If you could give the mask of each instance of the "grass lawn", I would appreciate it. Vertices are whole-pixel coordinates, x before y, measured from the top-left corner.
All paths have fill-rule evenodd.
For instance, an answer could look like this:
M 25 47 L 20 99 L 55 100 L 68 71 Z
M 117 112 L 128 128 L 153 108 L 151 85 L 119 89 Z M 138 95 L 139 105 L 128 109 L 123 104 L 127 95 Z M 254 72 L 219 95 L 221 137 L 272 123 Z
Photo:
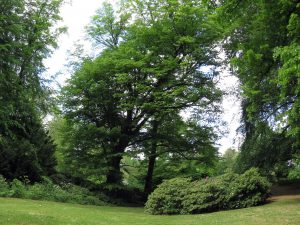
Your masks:
M 45 224 L 53 225 L 70 224 L 87 225 L 91 224 L 104 225 L 197 225 L 214 225 L 218 224 L 227 225 L 300 225 L 300 195 L 294 195 L 286 196 L 282 195 L 271 199 L 271 202 L 263 206 L 250 208 L 197 215 L 163 216 L 153 216 L 144 213 L 143 208 L 110 207 L 96 206 L 84 206 L 80 205 L 28 200 L 4 198 L 0 198 L 0 225 L 5 224 L 9 225 L 14 224 L 22 225 Z

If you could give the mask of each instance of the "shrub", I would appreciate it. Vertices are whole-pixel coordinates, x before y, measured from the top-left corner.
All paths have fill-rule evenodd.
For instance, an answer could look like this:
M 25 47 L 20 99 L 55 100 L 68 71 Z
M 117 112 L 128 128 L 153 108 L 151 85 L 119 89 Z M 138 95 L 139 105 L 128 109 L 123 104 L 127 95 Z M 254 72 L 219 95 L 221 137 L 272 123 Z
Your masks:
M 37 183 L 31 186 L 28 186 L 27 196 L 25 197 L 32 199 L 38 199 L 43 200 L 63 202 L 83 204 L 100 205 L 104 205 L 105 203 L 86 189 L 72 184 L 65 184 L 62 186 L 56 185 L 51 182 L 45 182 L 41 183 Z
M 5 178 L 1 175 L 0 176 L 0 197 L 8 197 L 10 194 L 10 189 L 8 183 L 7 183 Z
M 226 199 L 224 207 L 226 209 L 243 208 L 258 205 L 266 201 L 266 200 L 269 195 L 270 184 L 267 179 L 261 176 L 260 175 L 257 169 L 252 168 L 247 171 L 241 175 L 236 177 L 232 182 L 228 183 L 228 187 L 226 195 Z
M 183 199 L 186 195 L 188 191 L 188 188 L 191 182 L 191 179 L 183 178 L 175 178 L 166 181 L 159 185 L 157 189 L 150 195 L 147 202 L 146 203 L 146 211 L 152 214 L 180 214 L 182 210 Z
M 300 156 L 299 154 L 295 154 L 297 155 L 294 155 L 292 160 L 289 160 L 288 164 L 290 168 L 288 174 L 288 179 L 292 181 L 294 180 L 295 181 L 300 179 Z
M 10 193 L 11 191 L 10 197 L 23 198 L 25 197 L 26 193 L 26 187 L 20 180 L 14 179 L 10 184 L 10 189 L 11 189 Z
M 296 167 L 290 170 L 288 174 L 288 179 L 292 181 L 295 180 L 299 180 L 300 178 L 300 166 Z
M 62 202 L 75 203 L 82 204 L 101 205 L 105 205 L 107 201 L 104 195 L 95 195 L 85 188 L 80 187 L 69 183 L 58 185 L 54 184 L 50 179 L 44 178 L 42 183 L 36 183 L 32 185 L 22 183 L 20 180 L 14 179 L 11 183 L 7 183 L 5 179 L 0 175 L 0 197 L 9 197 L 24 198 L 38 200 L 44 200 Z
M 234 181 L 238 175 L 234 174 L 227 174 L 221 176 L 204 180 L 199 181 L 195 181 L 190 184 L 189 189 L 187 193 L 184 197 L 182 213 L 187 214 L 192 214 L 197 213 L 208 212 L 218 210 L 224 208 L 223 206 L 226 201 L 227 192 L 228 184 Z
M 190 179 L 178 178 L 166 181 L 163 183 L 150 195 L 146 204 L 146 211 L 152 214 L 190 214 L 208 212 L 226 209 L 243 208 L 257 205 L 265 202 L 269 193 L 270 183 L 265 178 L 260 175 L 257 169 L 251 169 L 240 175 L 231 173 L 216 177 L 198 181 L 191 181 Z

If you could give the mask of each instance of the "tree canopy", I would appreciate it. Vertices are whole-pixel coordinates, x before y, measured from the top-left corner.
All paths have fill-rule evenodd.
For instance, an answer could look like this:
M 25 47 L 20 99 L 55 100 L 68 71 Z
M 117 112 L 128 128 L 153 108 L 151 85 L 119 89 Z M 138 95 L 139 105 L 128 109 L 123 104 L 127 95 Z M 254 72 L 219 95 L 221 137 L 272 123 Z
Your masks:
M 51 141 L 43 127 L 41 119 L 42 113 L 46 111 L 48 92 L 45 86 L 41 75 L 44 70 L 43 60 L 48 57 L 52 50 L 56 45 L 56 39 L 61 30 L 53 30 L 54 25 L 60 18 L 58 15 L 61 1 L 55 0 L 51 1 L 43 0 L 38 1 L 24 0 L 15 0 L 9 1 L 1 0 L 0 5 L 0 75 L 0 102 L 1 106 L 0 113 L 0 173 L 10 179 L 22 177 L 28 177 L 31 181 L 39 180 L 42 175 L 47 175 L 53 173 L 54 169 L 55 161 L 53 154 L 55 149 Z
M 75 150 L 71 152 L 77 156 L 82 154 L 91 158 L 100 157 L 107 165 L 107 183 L 117 183 L 121 182 L 120 163 L 125 151 L 131 148 L 135 144 L 143 142 L 150 124 L 157 120 L 157 127 L 161 124 L 165 117 L 174 114 L 178 114 L 184 110 L 200 109 L 203 113 L 217 106 L 221 96 L 221 91 L 215 86 L 216 68 L 218 64 L 216 46 L 220 34 L 213 17 L 206 9 L 206 5 L 196 1 L 167 1 L 126 1 L 128 11 L 114 12 L 111 6 L 106 4 L 100 14 L 94 17 L 88 30 L 94 39 L 105 47 L 95 59 L 85 61 L 70 79 L 62 94 L 65 118 L 69 121 L 80 142 L 75 145 Z M 203 67 L 209 68 L 209 72 L 204 72 Z M 131 14 L 131 19 L 127 18 L 129 10 Z
M 299 139 L 298 135 L 299 125 L 296 121 L 299 116 L 297 113 L 298 105 L 298 100 L 297 96 L 299 67 L 297 61 L 298 48 L 297 45 L 299 41 L 295 35 L 299 26 L 299 1 L 292 1 L 288 0 L 280 1 L 245 1 L 225 0 L 220 2 L 219 14 L 225 29 L 225 36 L 224 47 L 235 73 L 241 82 L 242 108 L 243 112 L 242 121 L 242 131 L 245 135 L 245 140 L 241 148 L 242 153 L 240 156 L 244 158 L 240 163 L 253 161 L 248 166 L 264 166 L 269 165 L 269 169 L 274 167 L 279 162 L 286 162 L 287 158 L 291 158 L 292 154 L 296 151 Z M 268 161 L 275 156 L 274 161 Z M 250 156 L 253 160 L 247 160 Z

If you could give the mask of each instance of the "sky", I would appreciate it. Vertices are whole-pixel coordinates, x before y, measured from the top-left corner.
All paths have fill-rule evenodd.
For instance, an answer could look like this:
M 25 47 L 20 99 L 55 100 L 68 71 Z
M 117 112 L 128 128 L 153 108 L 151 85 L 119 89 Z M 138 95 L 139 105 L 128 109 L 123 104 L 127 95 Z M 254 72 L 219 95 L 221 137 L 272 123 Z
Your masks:
M 62 86 L 69 76 L 65 69 L 69 54 L 68 52 L 74 50 L 74 45 L 80 43 L 88 48 L 92 48 L 86 39 L 86 36 L 84 30 L 85 26 L 89 23 L 92 17 L 103 2 L 103 0 L 71 0 L 70 2 L 65 4 L 61 10 L 61 15 L 63 19 L 60 25 L 66 26 L 68 28 L 68 32 L 59 38 L 58 43 L 59 48 L 55 50 L 51 57 L 45 60 L 45 65 L 48 69 L 46 73 L 49 77 L 58 74 L 55 79 L 58 85 Z M 227 149 L 231 147 L 238 148 L 240 141 L 240 137 L 236 135 L 236 130 L 239 126 L 240 110 L 240 104 L 237 97 L 230 95 L 224 97 L 222 104 L 224 111 L 222 118 L 227 124 L 228 133 L 218 141 L 219 149 L 222 154 Z M 237 78 L 230 76 L 230 73 L 226 70 L 222 70 L 222 79 L 220 83 L 220 88 L 224 90 L 235 90 L 237 86 Z M 116 4 L 119 0 L 110 0 L 111 4 Z

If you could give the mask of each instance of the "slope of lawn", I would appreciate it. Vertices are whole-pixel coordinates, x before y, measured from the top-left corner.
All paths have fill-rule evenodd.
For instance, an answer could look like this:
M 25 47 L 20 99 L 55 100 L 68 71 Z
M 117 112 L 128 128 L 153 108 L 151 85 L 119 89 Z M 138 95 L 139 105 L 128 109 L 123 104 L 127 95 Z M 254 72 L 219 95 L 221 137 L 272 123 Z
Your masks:
M 206 214 L 196 215 L 164 216 L 153 216 L 144 213 L 143 208 L 108 207 L 102 206 L 84 206 L 80 205 L 28 200 L 5 198 L 0 198 L 0 224 L 5 224 L 9 225 L 14 224 L 22 225 L 45 224 L 70 224 L 87 225 L 91 224 L 104 225 L 195 225 L 193 224 L 210 225 L 220 224 L 229 225 L 300 225 L 300 194 L 294 194 L 288 195 L 280 194 L 270 199 L 270 203 L 262 206 L 236 210 L 218 212 Z

